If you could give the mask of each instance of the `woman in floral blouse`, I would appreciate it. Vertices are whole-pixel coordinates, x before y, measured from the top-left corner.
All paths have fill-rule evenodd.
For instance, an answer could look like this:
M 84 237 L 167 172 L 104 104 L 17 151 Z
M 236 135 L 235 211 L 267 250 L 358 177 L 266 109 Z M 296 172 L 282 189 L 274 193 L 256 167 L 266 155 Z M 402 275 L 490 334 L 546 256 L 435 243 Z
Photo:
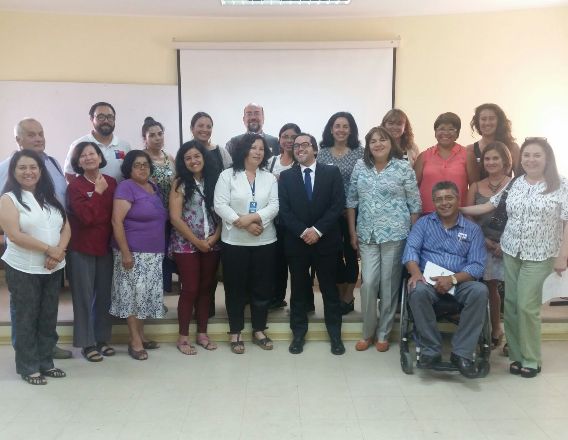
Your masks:
M 355 344 L 358 351 L 366 350 L 374 341 L 377 350 L 383 352 L 388 350 L 389 346 L 388 340 L 397 306 L 402 266 L 401 259 L 406 239 L 411 225 L 417 220 L 421 210 L 421 203 L 415 175 L 409 163 L 402 159 L 403 154 L 395 140 L 384 127 L 376 127 L 371 129 L 365 138 L 364 156 L 354 167 L 347 197 L 347 214 L 352 248 L 360 251 L 362 271 L 361 299 L 363 320 L 363 338 Z M 377 325 L 377 295 L 380 291 L 380 323 Z M 358 207 L 357 222 L 355 212 Z
M 527 138 L 520 149 L 521 172 L 509 189 L 506 201 L 506 207 L 508 218 L 501 240 L 501 245 L 505 270 L 505 309 L 504 326 L 509 349 L 509 357 L 512 362 L 509 368 L 510 373 L 527 378 L 535 377 L 541 370 L 540 312 L 542 300 L 542 289 L 544 281 L 553 270 L 560 274 L 566 270 L 568 257 L 568 228 L 563 228 L 563 223 L 568 220 L 568 181 L 558 174 L 553 150 L 545 138 Z M 497 207 L 504 191 L 492 197 L 486 204 L 462 208 L 462 212 L 468 215 L 480 215 L 490 212 Z
M 193 355 L 197 353 L 196 348 L 188 340 L 190 320 L 195 308 L 197 323 L 197 344 L 208 350 L 213 350 L 218 347 L 208 338 L 207 331 L 211 293 L 220 257 L 219 249 L 220 221 L 213 209 L 213 201 L 214 189 L 220 172 L 212 161 L 210 154 L 198 141 L 193 140 L 182 145 L 176 156 L 176 178 L 170 196 L 169 209 L 171 222 L 174 228 L 171 237 L 169 250 L 175 260 L 179 270 L 182 288 L 178 304 L 179 335 L 177 346 L 180 352 L 186 355 Z

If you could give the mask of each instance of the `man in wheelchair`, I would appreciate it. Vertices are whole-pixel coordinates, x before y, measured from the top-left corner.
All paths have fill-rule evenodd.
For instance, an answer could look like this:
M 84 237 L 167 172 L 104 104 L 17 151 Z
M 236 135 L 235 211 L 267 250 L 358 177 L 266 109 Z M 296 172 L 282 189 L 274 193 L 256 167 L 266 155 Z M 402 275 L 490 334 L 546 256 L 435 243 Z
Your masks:
M 479 337 L 486 317 L 488 294 L 487 286 L 475 280 L 482 278 L 486 256 L 484 237 L 479 226 L 465 218 L 459 211 L 460 199 L 457 186 L 453 182 L 445 181 L 436 183 L 432 190 L 432 197 L 436 211 L 420 218 L 410 231 L 403 256 L 403 262 L 406 266 L 410 275 L 408 283 L 408 300 L 421 347 L 418 368 L 431 368 L 441 362 L 442 340 L 437 324 L 436 316 L 433 306 L 446 295 L 452 295 L 459 304 L 461 309 L 458 327 L 452 339 L 452 350 L 450 361 L 464 377 L 471 378 L 477 377 L 474 355 Z

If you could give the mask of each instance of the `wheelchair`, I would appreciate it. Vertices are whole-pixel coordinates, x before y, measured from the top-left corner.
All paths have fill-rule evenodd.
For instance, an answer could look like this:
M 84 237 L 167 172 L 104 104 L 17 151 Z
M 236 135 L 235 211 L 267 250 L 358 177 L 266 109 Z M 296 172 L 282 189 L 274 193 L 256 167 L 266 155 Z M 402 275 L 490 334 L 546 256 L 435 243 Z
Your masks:
M 412 313 L 408 299 L 408 279 L 404 278 L 402 284 L 402 292 L 400 302 L 400 362 L 402 371 L 406 374 L 413 374 L 414 370 L 414 361 L 418 362 L 420 358 L 421 347 L 420 346 L 420 336 L 414 324 Z M 489 310 L 489 304 L 487 304 L 484 323 L 479 337 L 476 354 L 474 359 L 477 371 L 477 378 L 482 378 L 487 376 L 490 371 L 490 365 L 489 360 L 491 352 L 491 324 Z M 451 295 L 442 295 L 437 303 L 433 305 L 436 318 L 438 323 L 450 323 L 456 326 L 459 324 L 459 317 L 462 307 Z M 443 372 L 457 372 L 458 370 L 456 366 L 450 362 L 442 361 L 432 366 L 432 370 Z M 415 356 L 411 352 L 411 345 L 413 342 L 415 346 Z

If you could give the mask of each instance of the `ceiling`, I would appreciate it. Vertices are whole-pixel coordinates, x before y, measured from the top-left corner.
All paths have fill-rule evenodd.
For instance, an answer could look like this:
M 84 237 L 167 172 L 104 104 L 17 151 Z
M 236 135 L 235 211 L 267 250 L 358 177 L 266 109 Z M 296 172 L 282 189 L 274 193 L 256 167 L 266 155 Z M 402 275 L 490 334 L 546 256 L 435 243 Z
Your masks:
M 155 16 L 229 18 L 274 18 L 303 17 L 307 18 L 330 17 L 372 17 L 437 15 L 484 12 L 547 7 L 568 5 L 568 0 L 397 0 L 351 0 L 351 4 L 344 6 L 222 6 L 220 0 L 0 0 L 0 10 L 73 14 L 104 15 Z

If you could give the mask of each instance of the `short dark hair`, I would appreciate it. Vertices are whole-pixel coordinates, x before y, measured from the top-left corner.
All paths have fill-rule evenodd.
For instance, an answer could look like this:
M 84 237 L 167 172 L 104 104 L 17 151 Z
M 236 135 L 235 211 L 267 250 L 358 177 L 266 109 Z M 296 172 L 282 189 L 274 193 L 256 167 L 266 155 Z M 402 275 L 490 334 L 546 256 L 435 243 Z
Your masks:
M 246 133 L 238 140 L 233 151 L 232 157 L 233 159 L 233 171 L 243 171 L 245 168 L 244 162 L 249 153 L 254 142 L 259 139 L 262 140 L 264 147 L 264 156 L 262 161 L 259 166 L 260 169 L 267 167 L 268 160 L 271 156 L 271 152 L 263 135 L 255 133 Z
M 150 174 L 154 174 L 154 166 L 152 161 L 148 153 L 142 150 L 131 150 L 125 156 L 122 164 L 120 169 L 124 179 L 130 179 L 133 166 L 135 160 L 139 157 L 145 157 L 150 165 Z
M 144 122 L 141 129 L 142 137 L 144 140 L 145 138 L 147 133 L 150 128 L 156 126 L 160 127 L 161 130 L 164 131 L 164 128 L 162 124 L 154 119 L 153 117 L 149 116 L 144 119 Z
M 40 176 L 33 195 L 39 205 L 43 208 L 48 204 L 59 211 L 65 223 L 67 216 L 64 208 L 55 195 L 55 189 L 53 181 L 45 165 L 45 160 L 35 150 L 27 149 L 16 151 L 10 160 L 9 164 L 7 180 L 2 193 L 12 192 L 18 201 L 26 210 L 31 211 L 30 207 L 22 200 L 22 188 L 15 178 L 15 171 L 18 161 L 23 157 L 28 157 L 34 160 L 37 164 L 40 172 Z
M 303 132 L 299 132 L 296 137 L 305 136 L 309 137 L 310 138 L 310 142 L 315 152 L 319 151 L 318 150 L 318 144 L 316 138 L 312 135 L 308 133 Z
M 460 196 L 459 191 L 457 186 L 454 182 L 450 181 L 438 181 L 432 188 L 432 199 L 434 199 L 434 196 L 436 192 L 443 190 L 452 190 L 459 199 Z
M 331 130 L 336 120 L 341 117 L 347 119 L 350 129 L 350 134 L 348 138 L 347 143 L 350 149 L 355 149 L 360 147 L 360 143 L 358 135 L 358 128 L 354 118 L 352 114 L 344 111 L 340 111 L 332 115 L 324 128 L 322 135 L 322 140 L 320 144 L 321 148 L 329 148 L 333 146 L 335 142 L 332 135 Z
M 84 175 L 84 170 L 79 164 L 79 159 L 81 155 L 86 147 L 91 146 L 94 148 L 97 154 L 101 158 L 101 162 L 98 169 L 103 168 L 108 164 L 102 152 L 97 144 L 92 142 L 85 141 L 77 144 L 73 149 L 70 161 L 72 167 L 75 172 L 80 175 Z
M 546 156 L 545 160 L 546 160 L 544 172 L 544 177 L 546 185 L 546 190 L 542 193 L 545 194 L 553 192 L 559 188 L 561 182 L 556 163 L 554 152 L 546 138 L 538 137 L 527 137 L 520 148 L 520 157 L 522 161 L 522 155 L 526 147 L 531 144 L 539 145 L 543 150 Z M 521 165 L 521 169 L 518 175 L 521 176 L 527 173 Z
M 278 137 L 280 138 L 284 132 L 285 131 L 291 129 L 297 134 L 301 132 L 301 130 L 299 126 L 297 124 L 293 123 L 286 123 L 280 129 Z
M 385 138 L 389 139 L 391 144 L 391 148 L 389 153 L 388 160 L 392 159 L 394 157 L 398 159 L 402 159 L 403 153 L 398 143 L 397 142 L 388 131 L 387 129 L 382 126 L 372 127 L 368 132 L 365 137 L 365 144 L 363 158 L 364 162 L 368 168 L 372 168 L 374 165 L 374 159 L 370 150 L 370 143 L 372 136 L 376 133 Z
M 94 114 L 98 106 L 106 106 L 110 107 L 116 117 L 116 112 L 114 108 L 110 103 L 106 102 L 98 102 L 94 104 L 93 104 L 90 109 L 89 111 L 89 115 L 91 119 L 94 117 Z
M 198 119 L 202 118 L 200 117 L 205 117 L 211 120 L 211 124 L 213 125 L 213 121 L 211 116 L 207 113 L 202 111 L 195 113 L 192 117 L 190 121 L 190 128 L 192 128 L 192 130 Z
M 449 124 L 456 128 L 458 137 L 461 129 L 461 120 L 458 115 L 452 112 L 447 112 L 439 115 L 434 123 L 434 130 L 437 130 L 438 127 L 443 124 Z

